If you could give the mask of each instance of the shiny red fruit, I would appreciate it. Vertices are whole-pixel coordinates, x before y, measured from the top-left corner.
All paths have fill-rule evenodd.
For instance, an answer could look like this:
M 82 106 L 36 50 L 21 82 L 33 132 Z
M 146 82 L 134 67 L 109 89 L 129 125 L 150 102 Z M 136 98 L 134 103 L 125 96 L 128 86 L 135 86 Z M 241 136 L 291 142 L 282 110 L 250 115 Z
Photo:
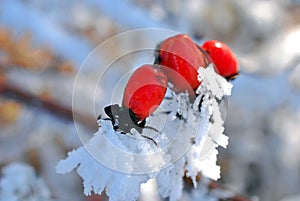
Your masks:
M 238 71 L 239 71 L 238 67 L 238 63 L 237 59 L 234 54 L 231 50 L 225 43 L 215 40 L 207 40 L 202 46 L 202 47 L 208 54 L 211 58 L 215 65 L 215 67 L 219 74 L 226 78 L 230 80 L 231 79 L 238 75 Z
M 164 70 L 168 77 L 169 82 L 173 84 L 176 92 L 181 92 L 187 90 L 190 92 L 195 90 L 200 84 L 198 80 L 198 73 L 197 71 L 200 66 L 205 67 L 210 63 L 209 58 L 205 52 L 195 44 L 193 40 L 189 36 L 185 34 L 180 34 L 169 38 L 162 42 L 158 48 L 159 50 L 156 60 L 156 63 L 165 66 Z
M 160 104 L 163 100 L 167 89 L 167 83 L 168 83 L 166 74 L 159 68 L 155 65 L 149 65 L 147 64 L 140 67 L 133 73 L 128 82 L 125 88 L 123 97 L 122 106 L 129 109 L 133 112 L 135 118 L 140 121 L 146 118 L 155 111 Z

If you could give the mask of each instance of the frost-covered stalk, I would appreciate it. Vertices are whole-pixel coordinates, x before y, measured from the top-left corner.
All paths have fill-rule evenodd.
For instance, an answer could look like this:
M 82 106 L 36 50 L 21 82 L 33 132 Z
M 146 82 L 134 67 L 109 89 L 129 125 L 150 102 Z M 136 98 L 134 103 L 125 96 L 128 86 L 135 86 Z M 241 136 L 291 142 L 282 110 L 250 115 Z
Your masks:
M 82 147 L 69 153 L 67 158 L 59 162 L 57 169 L 57 173 L 66 173 L 77 168 L 77 173 L 83 178 L 84 192 L 87 196 L 93 192 L 97 194 L 101 194 L 105 190 L 111 201 L 132 200 L 136 200 L 140 195 L 140 187 L 142 183 L 146 183 L 150 179 L 156 179 L 158 192 L 163 198 L 169 197 L 170 200 L 175 201 L 181 197 L 182 193 L 184 175 L 191 178 L 195 187 L 197 186 L 196 177 L 200 172 L 203 176 L 216 180 L 220 177 L 220 168 L 216 164 L 218 151 L 215 149 L 220 145 L 225 148 L 228 142 L 228 138 L 223 133 L 224 129 L 219 104 L 226 96 L 230 95 L 231 91 L 232 85 L 214 71 L 212 64 L 205 68 L 199 68 L 199 80 L 201 84 L 196 92 L 198 94 L 194 103 L 190 103 L 189 96 L 185 93 L 178 94 L 172 93 L 172 97 L 165 100 L 160 107 L 171 113 L 157 112 L 149 117 L 150 126 L 162 128 L 158 133 L 150 129 L 144 129 L 143 135 L 150 136 L 157 144 L 151 140 L 142 137 L 136 130 L 132 129 L 130 134 L 122 135 L 119 131 L 115 131 L 110 121 L 101 119 L 98 121 L 99 129 L 91 139 Z

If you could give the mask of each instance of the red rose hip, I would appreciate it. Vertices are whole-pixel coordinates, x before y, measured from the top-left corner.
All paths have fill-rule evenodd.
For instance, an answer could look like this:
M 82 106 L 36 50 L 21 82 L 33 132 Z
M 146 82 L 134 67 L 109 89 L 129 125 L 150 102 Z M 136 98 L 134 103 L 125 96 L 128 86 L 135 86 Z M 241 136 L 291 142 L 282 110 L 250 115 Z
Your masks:
M 207 40 L 202 46 L 202 47 L 208 54 L 211 58 L 215 65 L 215 67 L 219 74 L 229 80 L 232 79 L 238 75 L 238 71 L 239 71 L 238 67 L 238 63 L 237 59 L 234 54 L 231 50 L 225 43 L 215 40 Z
M 159 68 L 155 65 L 149 65 L 147 64 L 140 67 L 133 73 L 128 82 L 125 88 L 123 97 L 122 106 L 127 108 L 131 110 L 135 116 L 136 120 L 143 120 L 155 111 L 160 104 L 163 100 L 167 89 L 167 83 L 168 83 L 166 74 Z
M 125 88 L 121 107 L 117 104 L 109 105 L 104 108 L 105 113 L 109 116 L 113 126 L 114 130 L 120 130 L 122 134 L 130 133 L 132 128 L 135 128 L 140 134 L 144 128 L 152 129 L 158 132 L 156 129 L 148 126 L 145 126 L 146 122 L 146 118 L 152 114 L 162 102 L 164 98 L 167 88 L 167 77 L 163 71 L 155 65 L 146 64 L 138 68 L 131 76 Z M 142 136 L 144 137 L 153 141 L 150 137 Z M 102 117 L 99 115 L 98 119 Z
M 195 90 L 200 84 L 198 80 L 198 73 L 197 71 L 200 66 L 205 67 L 210 63 L 207 53 L 197 46 L 194 42 L 188 35 L 184 34 L 180 34 L 169 38 L 162 42 L 159 46 L 157 52 L 156 63 L 165 66 L 163 70 L 166 72 L 169 82 L 173 84 L 176 92 L 181 92 L 187 90 L 190 92 Z

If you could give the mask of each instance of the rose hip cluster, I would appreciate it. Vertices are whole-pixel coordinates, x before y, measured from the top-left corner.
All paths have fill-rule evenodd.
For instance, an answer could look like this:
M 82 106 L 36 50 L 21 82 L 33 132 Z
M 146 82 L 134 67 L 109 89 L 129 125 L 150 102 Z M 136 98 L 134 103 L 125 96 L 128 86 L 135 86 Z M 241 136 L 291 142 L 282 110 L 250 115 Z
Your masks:
M 228 46 L 222 42 L 214 40 L 207 40 L 200 48 L 187 34 L 180 34 L 166 39 L 157 46 L 154 64 L 145 64 L 138 68 L 131 76 L 125 88 L 122 103 L 122 107 L 116 104 L 105 107 L 105 112 L 110 118 L 115 130 L 119 130 L 123 133 L 129 133 L 132 128 L 134 128 L 141 133 L 143 128 L 145 128 L 146 118 L 154 112 L 163 100 L 169 83 L 170 83 L 172 90 L 178 93 L 187 91 L 190 94 L 194 94 L 196 90 L 201 83 L 198 80 L 198 68 L 202 67 L 206 68 L 210 63 L 214 63 L 215 67 L 215 71 L 228 80 L 232 79 L 238 75 L 238 63 L 236 57 Z

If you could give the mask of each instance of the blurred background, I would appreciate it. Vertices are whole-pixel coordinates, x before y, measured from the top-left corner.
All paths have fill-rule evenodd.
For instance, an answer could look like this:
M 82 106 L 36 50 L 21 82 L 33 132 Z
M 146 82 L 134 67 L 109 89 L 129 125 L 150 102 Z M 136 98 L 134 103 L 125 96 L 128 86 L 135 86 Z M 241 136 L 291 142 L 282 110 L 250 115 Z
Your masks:
M 94 72 L 101 67 L 96 65 L 84 69 L 81 78 L 85 85 L 77 89 L 77 94 L 82 97 L 82 104 L 73 111 L 76 117 L 76 130 L 74 125 L 72 113 L 72 94 L 76 75 L 85 59 L 94 48 L 116 34 L 134 29 L 153 28 L 162 28 L 190 35 L 200 43 L 208 39 L 217 39 L 228 43 L 239 59 L 241 74 L 234 82 L 232 96 L 228 98 L 228 106 L 225 132 L 230 138 L 230 144 L 226 150 L 220 148 L 219 161 L 222 171 L 222 179 L 217 182 L 234 192 L 238 192 L 255 200 L 270 201 L 300 201 L 300 21 L 300 0 L 200 0 L 173 1 L 153 0 L 123 0 L 109 1 L 101 0 L 73 1 L 45 0 L 1 0 L 0 5 L 0 167 L 2 171 L 2 177 L 9 174 L 8 169 L 2 168 L 14 162 L 23 162 L 29 164 L 43 180 L 48 191 L 45 195 L 49 200 L 75 201 L 90 200 L 106 200 L 104 196 L 86 198 L 82 193 L 82 180 L 74 173 L 62 176 L 55 173 L 55 166 L 59 160 L 65 158 L 67 152 L 82 145 L 77 134 L 78 128 L 87 139 L 97 130 L 96 115 L 85 108 L 94 101 L 94 90 L 89 90 L 98 79 Z M 98 56 L 103 62 L 108 61 L 124 48 L 138 46 L 141 40 L 136 39 L 116 44 L 112 48 Z M 101 88 L 95 99 L 100 105 L 105 103 L 105 90 Z M 111 77 L 110 85 L 117 79 Z M 116 77 L 123 72 L 114 72 Z M 132 68 L 127 63 L 124 68 Z

